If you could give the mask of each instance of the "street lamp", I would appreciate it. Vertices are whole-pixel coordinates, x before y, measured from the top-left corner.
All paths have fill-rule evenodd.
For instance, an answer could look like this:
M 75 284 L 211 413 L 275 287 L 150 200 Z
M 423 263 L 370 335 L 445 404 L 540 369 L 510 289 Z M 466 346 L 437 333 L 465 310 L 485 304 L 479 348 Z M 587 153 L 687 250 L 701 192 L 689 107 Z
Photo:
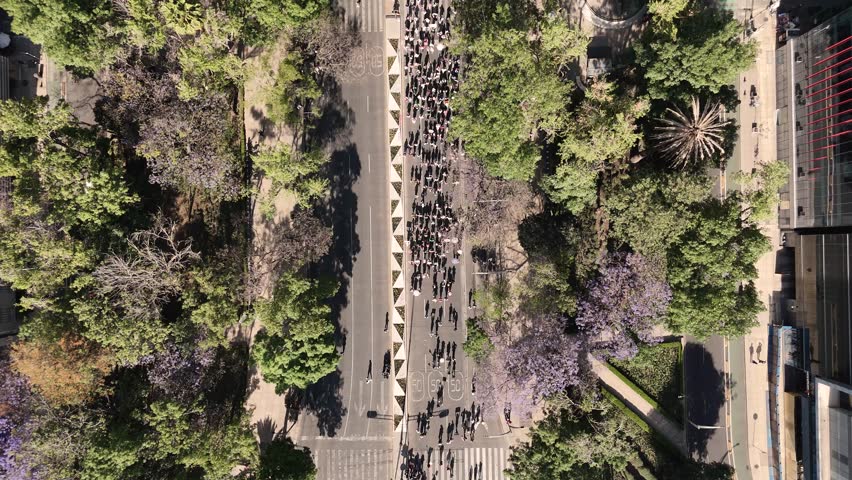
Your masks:
M 688 423 L 695 428 L 701 430 L 712 430 L 724 428 L 723 426 L 712 426 L 702 425 L 696 424 L 689 419 L 687 418 Z
M 697 424 L 691 421 L 688 417 L 687 406 L 684 400 L 684 405 L 685 415 L 687 422 L 693 427 L 700 430 L 712 430 L 724 428 L 724 426 L 717 425 L 713 426 Z M 679 399 L 686 400 L 687 396 L 685 394 L 681 394 L 677 396 Z

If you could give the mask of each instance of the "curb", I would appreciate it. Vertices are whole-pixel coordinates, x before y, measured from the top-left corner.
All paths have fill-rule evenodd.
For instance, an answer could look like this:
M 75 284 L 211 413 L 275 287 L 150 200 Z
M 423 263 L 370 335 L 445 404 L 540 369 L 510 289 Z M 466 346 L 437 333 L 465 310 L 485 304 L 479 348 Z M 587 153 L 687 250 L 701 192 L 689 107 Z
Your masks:
M 387 97 L 388 113 L 387 118 L 390 162 L 389 167 L 389 201 L 392 237 L 390 257 L 392 289 L 391 296 L 393 307 L 391 314 L 392 332 L 392 371 L 394 380 L 393 389 L 394 402 L 393 411 L 395 432 L 402 432 L 406 423 L 402 421 L 405 407 L 407 380 L 407 351 L 405 347 L 406 330 L 405 319 L 406 311 L 404 266 L 404 238 L 405 234 L 403 198 L 403 175 L 402 131 L 400 124 L 401 82 L 402 83 L 399 51 L 399 15 L 390 14 L 385 16 L 385 52 L 387 63 Z

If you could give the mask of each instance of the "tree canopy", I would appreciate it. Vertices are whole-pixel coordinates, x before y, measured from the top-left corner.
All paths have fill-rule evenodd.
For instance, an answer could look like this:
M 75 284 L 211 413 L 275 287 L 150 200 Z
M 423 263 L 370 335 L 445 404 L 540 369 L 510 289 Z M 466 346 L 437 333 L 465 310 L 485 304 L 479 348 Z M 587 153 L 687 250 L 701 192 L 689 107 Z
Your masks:
M 657 23 L 652 24 L 649 44 L 637 46 L 637 61 L 645 70 L 645 77 L 651 97 L 659 99 L 675 94 L 705 91 L 715 94 L 724 86 L 734 81 L 738 74 L 754 62 L 757 50 L 754 41 L 742 42 L 743 26 L 728 13 L 716 8 L 709 7 L 704 9 L 692 11 L 686 16 L 673 22 L 675 29 L 673 35 L 670 28 L 664 26 L 662 31 L 657 31 Z
M 466 151 L 481 161 L 492 175 L 506 179 L 525 180 L 532 178 L 540 153 L 534 139 L 539 128 L 549 133 L 555 132 L 571 87 L 557 75 L 558 64 L 581 49 L 574 44 L 582 44 L 582 37 L 566 27 L 554 23 L 547 26 L 543 39 L 544 47 L 529 40 L 527 31 L 514 29 L 493 29 L 463 43 L 464 53 L 472 57 L 458 94 L 452 105 L 456 112 L 450 132 L 452 136 L 464 139 Z M 559 35 L 573 35 L 567 40 Z
M 613 407 L 599 401 L 590 406 L 570 407 L 549 414 L 530 431 L 530 440 L 512 449 L 510 460 L 513 466 L 505 472 L 513 480 L 531 480 L 543 478 L 558 480 L 570 480 L 606 478 L 607 473 L 625 471 L 630 460 L 634 453 L 623 417 L 613 417 L 606 414 Z
M 329 280 L 310 280 L 291 273 L 285 273 L 278 281 L 270 300 L 258 305 L 258 316 L 266 329 L 257 334 L 251 356 L 259 366 L 265 379 L 276 386 L 276 392 L 282 393 L 289 387 L 305 388 L 335 370 L 340 357 L 333 339 L 334 327 L 328 318 L 331 311 L 328 301 L 336 292 L 339 287 L 336 282 Z

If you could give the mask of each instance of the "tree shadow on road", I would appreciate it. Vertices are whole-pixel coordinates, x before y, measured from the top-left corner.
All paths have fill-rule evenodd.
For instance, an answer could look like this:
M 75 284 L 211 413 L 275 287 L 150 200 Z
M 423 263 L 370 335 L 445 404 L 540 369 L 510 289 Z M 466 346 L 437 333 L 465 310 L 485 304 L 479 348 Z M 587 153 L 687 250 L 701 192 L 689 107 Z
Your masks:
M 303 407 L 312 413 L 317 419 L 317 428 L 321 436 L 334 437 L 341 426 L 343 417 L 347 414 L 347 409 L 343 403 L 341 392 L 344 383 L 340 369 L 324 377 L 318 382 L 307 389 L 305 394 Z
M 725 376 L 723 371 L 717 368 L 713 356 L 705 348 L 703 344 L 689 342 L 684 349 L 684 369 L 686 400 L 686 409 L 687 421 L 685 427 L 687 431 L 687 447 L 690 454 L 693 458 L 703 461 L 708 461 L 708 447 L 712 438 L 718 435 L 725 439 L 727 430 L 712 428 L 724 422 L 720 414 L 723 410 L 725 402 Z M 696 424 L 706 428 L 697 428 Z
M 330 194 L 325 213 L 333 228 L 331 249 L 328 255 L 316 266 L 318 275 L 331 276 L 339 282 L 340 288 L 335 296 L 329 300 L 332 311 L 331 318 L 335 328 L 334 341 L 340 352 L 345 349 L 347 332 L 340 322 L 341 313 L 348 304 L 348 295 L 350 290 L 354 261 L 361 248 L 355 228 L 357 221 L 357 197 L 353 190 L 354 183 L 360 175 L 361 163 L 353 143 L 348 143 L 332 153 L 329 165 Z M 334 437 L 342 423 L 342 419 L 346 412 L 342 398 L 343 378 L 341 372 L 337 370 L 306 390 L 304 408 L 317 417 L 317 426 L 321 435 Z

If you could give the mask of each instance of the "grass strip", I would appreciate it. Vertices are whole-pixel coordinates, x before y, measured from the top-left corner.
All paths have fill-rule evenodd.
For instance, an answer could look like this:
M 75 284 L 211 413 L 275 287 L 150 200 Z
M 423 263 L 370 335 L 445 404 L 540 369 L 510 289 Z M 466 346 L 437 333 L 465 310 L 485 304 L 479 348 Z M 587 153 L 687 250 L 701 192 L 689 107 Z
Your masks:
M 665 437 L 655 430 L 640 416 L 629 407 L 619 398 L 603 386 L 601 390 L 604 397 L 608 399 L 616 408 L 621 413 L 631 420 L 642 431 L 650 435 L 652 440 L 662 449 L 668 453 L 674 455 L 680 459 L 682 456 L 677 448 Z
M 626 376 L 622 373 L 614 366 L 607 362 L 605 362 L 606 367 L 636 393 L 650 404 L 654 408 L 662 412 L 663 410 L 657 401 L 655 400 Z

